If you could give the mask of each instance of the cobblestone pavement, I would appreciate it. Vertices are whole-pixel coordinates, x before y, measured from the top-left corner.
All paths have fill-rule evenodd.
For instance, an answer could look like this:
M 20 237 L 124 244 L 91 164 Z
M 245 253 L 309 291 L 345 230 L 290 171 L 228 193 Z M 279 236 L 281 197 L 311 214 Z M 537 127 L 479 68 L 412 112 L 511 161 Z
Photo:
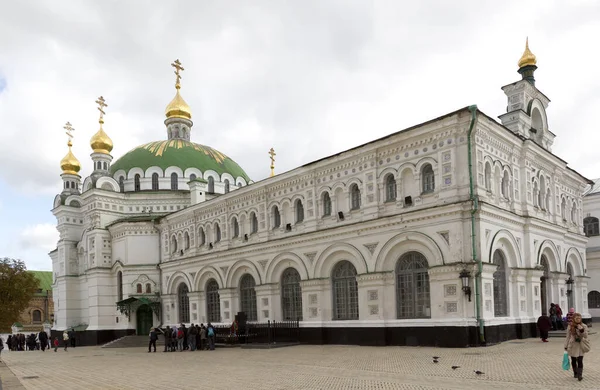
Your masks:
M 562 339 L 555 338 L 544 344 L 538 339 L 516 340 L 485 348 L 451 349 L 424 347 L 299 346 L 266 350 L 256 349 L 224 348 L 212 352 L 154 353 L 148 354 L 145 349 L 102 349 L 98 347 L 79 347 L 68 351 L 24 352 L 2 353 L 2 359 L 26 389 L 60 390 L 79 389 L 262 389 L 424 389 L 563 389 L 567 386 L 574 389 L 600 389 L 600 335 L 592 335 L 591 340 L 593 349 L 585 358 L 584 380 L 578 383 L 571 371 L 562 371 Z M 4 390 L 17 388 L 5 381 L 6 373 L 0 366 Z M 433 363 L 432 356 L 440 356 L 439 363 Z M 478 376 L 473 370 L 482 370 L 485 374 Z M 452 365 L 461 366 L 454 371 Z

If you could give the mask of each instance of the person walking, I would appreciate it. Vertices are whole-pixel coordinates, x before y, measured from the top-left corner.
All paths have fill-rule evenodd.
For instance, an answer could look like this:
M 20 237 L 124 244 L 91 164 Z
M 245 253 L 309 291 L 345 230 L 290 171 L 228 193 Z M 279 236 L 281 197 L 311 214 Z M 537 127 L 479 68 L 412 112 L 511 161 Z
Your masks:
M 580 313 L 573 313 L 571 322 L 567 329 L 567 333 L 564 345 L 565 350 L 571 358 L 571 363 L 574 373 L 574 377 L 581 381 L 583 377 L 582 375 L 583 371 L 583 359 L 585 354 L 590 350 L 590 346 L 588 338 L 588 326 L 582 322 L 582 317 Z
M 152 352 L 151 351 L 151 347 L 153 347 L 153 352 L 156 352 L 156 344 L 158 337 L 158 335 L 155 328 L 153 327 L 150 329 L 149 338 L 148 353 Z
M 209 346 L 209 350 L 213 351 L 215 348 L 215 330 L 212 324 L 209 322 L 207 326 L 207 331 Z
M 537 323 L 537 325 L 540 332 L 540 337 L 543 343 L 544 342 L 548 342 L 548 333 L 549 331 L 552 327 L 552 323 L 550 319 L 547 315 L 543 314 L 538 318 Z
M 71 343 L 71 347 L 75 348 L 76 346 L 76 333 L 74 328 L 70 328 L 72 329 L 69 332 L 69 338 Z
M 67 351 L 68 347 L 69 339 L 69 335 L 67 331 L 68 330 L 64 330 L 63 335 L 64 351 Z
M 202 324 L 200 328 L 200 350 L 207 349 L 206 347 L 207 343 L 206 344 L 207 336 L 207 332 L 205 326 Z
M 195 351 L 196 347 L 196 336 L 197 336 L 196 332 L 196 328 L 193 322 L 188 330 L 188 337 L 187 339 L 190 352 L 191 351 Z
M 54 352 L 57 352 L 57 350 L 59 346 L 59 341 L 58 337 L 55 337 L 53 342 L 54 346 Z

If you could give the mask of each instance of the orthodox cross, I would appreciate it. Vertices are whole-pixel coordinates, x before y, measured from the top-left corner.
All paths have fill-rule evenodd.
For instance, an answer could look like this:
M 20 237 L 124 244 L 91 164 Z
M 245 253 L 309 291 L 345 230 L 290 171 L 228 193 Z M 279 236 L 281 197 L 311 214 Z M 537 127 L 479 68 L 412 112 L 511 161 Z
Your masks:
M 68 137 L 68 143 L 70 144 L 73 137 L 73 136 L 72 132 L 75 130 L 70 123 L 71 122 L 67 122 L 63 128 L 66 130 L 66 134 Z
M 103 96 L 100 96 L 95 102 L 97 105 L 98 103 L 98 109 L 100 112 L 100 116 L 99 121 L 102 125 L 103 122 L 104 124 L 103 117 L 105 114 L 104 108 L 108 106 L 107 105 Z
M 270 168 L 271 168 L 271 172 L 270 177 L 274 176 L 274 166 L 275 158 L 276 154 L 273 148 L 270 148 L 269 152 L 268 153 L 270 156 L 271 163 Z
M 179 89 L 180 87 L 180 82 L 181 78 L 180 71 L 186 70 L 182 67 L 182 66 L 179 60 L 180 59 L 176 59 L 171 65 L 172 66 L 175 68 L 176 80 L 176 88 Z

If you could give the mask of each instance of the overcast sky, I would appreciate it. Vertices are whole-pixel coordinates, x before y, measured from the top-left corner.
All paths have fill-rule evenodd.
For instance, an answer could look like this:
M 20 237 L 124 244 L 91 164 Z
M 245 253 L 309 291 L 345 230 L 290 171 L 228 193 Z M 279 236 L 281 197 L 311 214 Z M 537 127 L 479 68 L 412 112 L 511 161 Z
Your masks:
M 268 148 L 274 147 L 277 153 L 276 172 L 281 172 L 472 104 L 494 118 L 506 111 L 506 99 L 499 87 L 518 80 L 517 62 L 523 52 L 526 35 L 538 60 L 537 85 L 552 101 L 548 109 L 549 127 L 557 136 L 552 150 L 588 178 L 600 177 L 600 130 L 596 116 L 600 109 L 600 55 L 597 47 L 600 34 L 600 3 L 594 0 L 486 1 L 351 1 L 347 0 L 259 1 L 35 1 L 21 0 L 3 4 L 0 16 L 0 178 L 0 255 L 23 258 L 30 269 L 52 269 L 47 252 L 55 247 L 58 236 L 51 210 L 54 195 L 61 191 L 59 160 L 66 154 L 66 138 L 62 127 L 67 120 L 75 126 L 74 153 L 82 163 L 83 178 L 91 171 L 89 139 L 98 130 L 95 99 L 102 94 L 108 103 L 105 129 L 114 142 L 115 159 L 137 145 L 166 138 L 163 110 L 174 94 L 174 77 L 170 63 L 178 57 L 183 64 L 182 94 L 193 110 L 192 141 L 214 147 L 237 161 L 256 182 L 269 174 Z

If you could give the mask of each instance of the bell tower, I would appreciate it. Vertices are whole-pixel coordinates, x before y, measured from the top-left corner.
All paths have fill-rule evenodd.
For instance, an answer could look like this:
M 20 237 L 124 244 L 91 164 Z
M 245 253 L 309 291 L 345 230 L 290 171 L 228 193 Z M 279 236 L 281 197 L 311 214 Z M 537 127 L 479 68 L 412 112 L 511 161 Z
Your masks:
M 512 131 L 528 139 L 530 139 L 550 151 L 554 140 L 555 136 L 548 128 L 546 110 L 551 100 L 539 90 L 535 85 L 535 81 L 534 74 L 537 68 L 537 61 L 536 57 L 529 48 L 527 39 L 524 53 L 518 62 L 518 72 L 521 76 L 521 80 L 501 87 L 508 99 L 507 108 L 507 112 L 499 117 L 503 125 Z

